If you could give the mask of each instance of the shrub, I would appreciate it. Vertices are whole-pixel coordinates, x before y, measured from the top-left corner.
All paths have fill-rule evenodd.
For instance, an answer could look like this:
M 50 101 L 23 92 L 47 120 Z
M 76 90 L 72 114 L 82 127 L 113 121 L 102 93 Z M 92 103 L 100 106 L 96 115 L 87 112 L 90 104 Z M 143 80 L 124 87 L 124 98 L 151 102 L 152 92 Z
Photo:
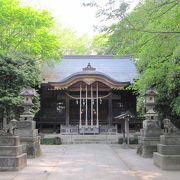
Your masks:
M 138 144 L 138 137 L 130 137 L 129 139 L 129 143 L 132 144 Z M 119 144 L 123 144 L 123 137 L 119 138 L 118 142 Z M 127 138 L 125 138 L 125 142 L 127 143 Z
M 56 137 L 52 138 L 42 138 L 41 140 L 41 144 L 43 144 L 46 145 L 44 144 L 49 145 L 58 145 L 62 144 L 61 139 L 62 138 Z

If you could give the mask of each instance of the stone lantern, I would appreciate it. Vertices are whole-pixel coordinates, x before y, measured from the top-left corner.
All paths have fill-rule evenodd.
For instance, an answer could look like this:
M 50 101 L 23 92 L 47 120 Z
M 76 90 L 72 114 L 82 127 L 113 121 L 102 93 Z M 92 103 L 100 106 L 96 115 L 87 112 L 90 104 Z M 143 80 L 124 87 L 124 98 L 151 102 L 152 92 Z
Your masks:
M 34 158 L 40 156 L 41 152 L 40 145 L 40 136 L 38 136 L 38 129 L 36 129 L 36 122 L 33 120 L 34 116 L 30 111 L 33 105 L 32 100 L 36 95 L 36 93 L 35 89 L 29 88 L 25 89 L 25 88 L 19 93 L 21 94 L 19 95 L 24 97 L 23 107 L 24 105 L 24 111 L 22 115 L 20 115 L 20 121 L 17 122 L 17 129 L 15 129 L 15 135 L 20 137 L 21 144 L 25 145 L 24 146 L 24 150 L 23 151 L 27 153 L 27 157 L 30 158 Z
M 30 111 L 33 105 L 32 100 L 35 95 L 36 97 L 36 93 L 35 89 L 29 88 L 25 89 L 25 88 L 20 92 L 20 96 L 23 96 L 24 98 L 23 107 L 24 105 L 24 113 L 20 116 L 21 120 L 32 120 L 34 116 L 33 115 Z
M 144 93 L 145 101 L 145 105 L 147 109 L 145 116 L 145 120 L 143 122 L 143 129 L 140 130 L 141 134 L 141 135 L 139 138 L 139 146 L 137 150 L 137 153 L 141 155 L 143 157 L 151 157 L 153 156 L 153 152 L 156 152 L 157 150 L 157 145 L 160 141 L 160 136 L 162 133 L 162 131 L 159 125 L 158 116 L 158 114 L 156 113 L 154 108 L 156 104 L 155 100 L 155 96 L 159 95 L 158 94 L 154 89 L 149 89 Z
M 145 106 L 149 109 L 154 108 L 155 104 L 156 106 L 155 97 L 158 96 L 158 93 L 153 89 L 148 89 L 143 95 L 145 98 Z
M 148 120 L 157 120 L 158 115 L 154 110 L 155 104 L 156 106 L 155 97 L 159 95 L 158 94 L 154 89 L 150 89 L 146 91 L 143 96 L 145 97 L 145 105 L 147 109 L 147 111 L 145 115 L 145 119 Z

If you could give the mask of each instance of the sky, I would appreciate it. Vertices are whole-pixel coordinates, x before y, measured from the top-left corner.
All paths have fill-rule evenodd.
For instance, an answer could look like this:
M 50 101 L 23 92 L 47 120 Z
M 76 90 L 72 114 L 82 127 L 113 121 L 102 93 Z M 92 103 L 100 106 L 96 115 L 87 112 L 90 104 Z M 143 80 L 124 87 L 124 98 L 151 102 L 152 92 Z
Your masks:
M 98 25 L 100 23 L 98 19 L 95 16 L 96 12 L 96 8 L 84 7 L 83 8 L 82 3 L 91 1 L 89 0 L 21 0 L 21 2 L 26 3 L 24 4 L 30 5 L 36 8 L 46 9 L 50 11 L 57 21 L 63 25 L 63 27 L 72 27 L 78 36 L 82 36 L 82 35 L 86 34 L 90 37 L 99 33 L 96 31 L 95 33 L 94 29 L 94 25 Z M 104 4 L 105 0 L 95 0 L 99 3 Z M 138 2 L 136 1 L 138 0 L 133 0 L 134 3 Z

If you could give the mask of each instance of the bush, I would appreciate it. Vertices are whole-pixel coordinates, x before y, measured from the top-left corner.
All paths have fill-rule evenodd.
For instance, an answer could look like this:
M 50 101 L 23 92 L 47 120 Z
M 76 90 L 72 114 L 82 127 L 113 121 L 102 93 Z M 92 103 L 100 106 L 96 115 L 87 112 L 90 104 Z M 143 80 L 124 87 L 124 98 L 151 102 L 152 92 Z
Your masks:
M 138 144 L 138 137 L 130 137 L 129 139 L 129 143 L 132 144 Z M 119 144 L 123 144 L 123 137 L 119 138 L 118 142 Z M 125 141 L 127 145 L 127 138 L 125 138 Z
M 62 138 L 56 137 L 52 138 L 42 138 L 41 140 L 41 144 L 43 144 L 46 145 L 44 144 L 49 145 L 58 145 L 62 144 L 61 139 Z

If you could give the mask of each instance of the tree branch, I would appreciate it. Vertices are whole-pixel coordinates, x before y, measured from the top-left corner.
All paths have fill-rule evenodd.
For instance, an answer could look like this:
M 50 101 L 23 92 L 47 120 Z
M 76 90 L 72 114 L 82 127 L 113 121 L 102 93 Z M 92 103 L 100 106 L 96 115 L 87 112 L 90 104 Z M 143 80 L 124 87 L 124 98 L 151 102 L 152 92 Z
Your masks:
M 148 33 L 162 34 L 176 34 L 180 33 L 179 31 L 173 31 L 175 32 L 171 31 L 167 32 L 169 31 L 165 32 L 167 31 L 157 31 L 145 30 L 141 30 L 133 28 L 134 29 L 128 29 L 130 30 L 139 32 Z
M 165 14 L 170 10 L 176 6 L 176 4 L 177 6 L 179 2 L 170 7 L 165 11 L 163 13 L 156 17 L 154 18 L 158 18 Z
M 154 39 L 160 35 L 158 34 L 155 35 L 151 38 L 145 41 L 141 46 L 142 47 L 148 43 L 150 41 Z

